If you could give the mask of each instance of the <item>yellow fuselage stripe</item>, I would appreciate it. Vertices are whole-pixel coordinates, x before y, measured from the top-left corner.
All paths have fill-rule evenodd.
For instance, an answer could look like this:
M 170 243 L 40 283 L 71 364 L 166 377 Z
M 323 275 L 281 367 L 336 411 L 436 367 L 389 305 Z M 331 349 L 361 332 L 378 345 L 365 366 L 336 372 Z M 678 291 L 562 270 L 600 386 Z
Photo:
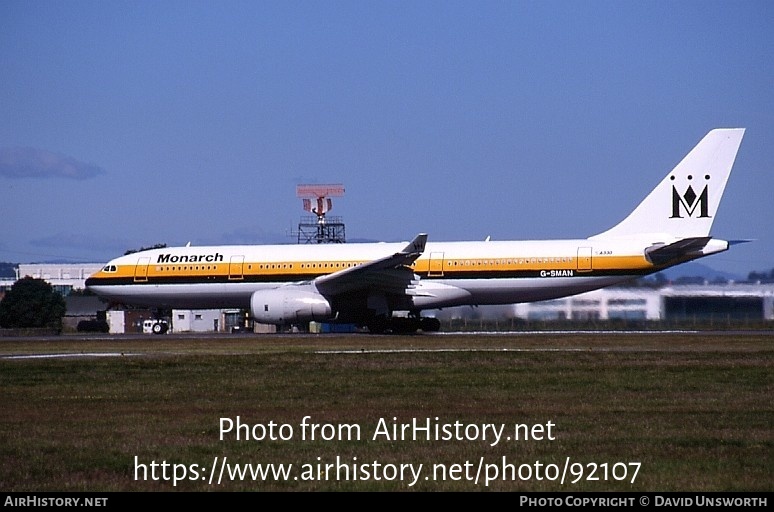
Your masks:
M 167 264 L 129 265 L 118 265 L 115 272 L 99 271 L 94 277 L 118 278 L 136 276 L 140 269 L 147 278 L 162 277 L 203 277 L 207 276 L 224 277 L 235 274 L 255 276 L 261 275 L 280 276 L 286 274 L 296 276 L 302 275 L 315 276 L 332 273 L 368 262 L 343 260 L 345 261 L 267 262 L 245 262 L 237 265 L 226 263 L 183 263 Z M 444 258 L 442 262 L 424 258 L 416 261 L 411 267 L 417 273 L 435 275 L 442 271 L 444 275 L 452 276 L 456 273 L 476 271 L 476 272 L 533 271 L 550 269 L 555 270 L 579 270 L 577 257 L 531 257 L 520 258 L 470 258 L 450 259 Z M 620 271 L 641 271 L 654 267 L 642 256 L 593 256 L 591 271 Z

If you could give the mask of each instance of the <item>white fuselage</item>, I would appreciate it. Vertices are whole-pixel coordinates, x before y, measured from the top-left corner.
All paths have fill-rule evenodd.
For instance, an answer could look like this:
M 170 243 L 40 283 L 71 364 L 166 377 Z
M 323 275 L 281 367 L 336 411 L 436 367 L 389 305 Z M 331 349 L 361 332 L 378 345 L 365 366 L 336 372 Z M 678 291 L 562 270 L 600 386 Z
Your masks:
M 423 253 L 410 268 L 420 279 L 410 295 L 410 309 L 421 310 L 468 304 L 503 304 L 544 300 L 584 292 L 648 274 L 660 270 L 645 258 L 643 240 L 609 241 L 579 239 L 575 240 L 541 241 L 429 242 Z M 179 308 L 248 308 L 253 292 L 295 284 L 371 261 L 399 251 L 406 245 L 402 242 L 304 245 L 189 247 L 155 249 L 123 256 L 113 260 L 86 282 L 89 288 L 106 299 L 132 305 Z

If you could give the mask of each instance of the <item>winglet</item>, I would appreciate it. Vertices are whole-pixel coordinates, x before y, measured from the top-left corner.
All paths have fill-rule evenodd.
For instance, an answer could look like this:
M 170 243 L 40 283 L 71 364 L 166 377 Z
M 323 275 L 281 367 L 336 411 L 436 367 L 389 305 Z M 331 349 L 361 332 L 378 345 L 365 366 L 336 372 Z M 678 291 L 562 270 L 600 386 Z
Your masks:
M 428 235 L 425 233 L 419 233 L 399 254 L 414 255 L 419 256 L 424 252 Z

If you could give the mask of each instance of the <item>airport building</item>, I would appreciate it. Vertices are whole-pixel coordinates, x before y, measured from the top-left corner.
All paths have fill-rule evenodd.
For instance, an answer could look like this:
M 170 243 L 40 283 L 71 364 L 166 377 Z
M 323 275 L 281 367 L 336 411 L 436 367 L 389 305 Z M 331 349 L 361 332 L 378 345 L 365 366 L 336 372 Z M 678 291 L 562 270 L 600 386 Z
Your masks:
M 245 329 L 245 315 L 241 310 L 225 309 L 187 310 L 173 309 L 171 315 L 171 320 L 170 332 L 181 333 L 214 332 L 237 332 Z M 144 309 L 113 309 L 105 312 L 105 320 L 109 327 L 109 332 L 113 334 L 138 333 L 144 333 L 149 334 L 153 332 L 154 319 L 152 310 Z M 102 308 L 106 307 L 103 302 Z
M 750 320 L 774 320 L 774 284 L 761 284 L 734 283 L 728 284 L 689 285 L 669 286 L 656 289 L 642 288 L 609 288 L 597 290 L 574 296 L 556 300 L 514 305 L 513 315 L 517 318 L 531 320 L 650 320 L 691 321 L 695 320 L 728 319 L 737 321 Z
M 85 287 L 85 280 L 92 274 L 98 271 L 104 265 L 100 264 L 20 264 L 16 270 L 16 280 L 29 276 L 38 279 L 43 279 L 53 286 L 54 290 L 66 297 L 73 290 L 83 290 Z
M 574 321 L 613 320 L 700 322 L 746 321 L 751 322 L 774 321 L 774 284 L 746 283 L 727 283 L 729 284 L 677 285 L 656 288 L 634 287 L 615 287 L 596 290 L 566 298 L 530 303 L 522 303 L 506 307 L 498 306 L 473 308 L 469 307 L 449 308 L 438 312 L 437 317 L 444 320 L 470 318 L 482 319 L 512 318 L 531 321 L 555 321 L 570 320 Z
M 558 299 L 532 303 L 517 304 L 513 306 L 513 317 L 529 320 L 605 320 L 616 319 L 639 320 L 660 320 L 662 316 L 661 307 L 661 298 L 659 290 L 645 289 L 615 288 L 608 288 L 585 293 L 580 295 Z

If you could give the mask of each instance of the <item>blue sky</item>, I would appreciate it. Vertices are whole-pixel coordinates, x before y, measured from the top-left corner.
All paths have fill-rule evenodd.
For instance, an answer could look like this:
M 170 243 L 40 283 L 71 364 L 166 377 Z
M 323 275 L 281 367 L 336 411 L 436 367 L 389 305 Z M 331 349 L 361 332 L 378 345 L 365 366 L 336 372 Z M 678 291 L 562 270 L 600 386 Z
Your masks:
M 748 128 L 712 232 L 724 239 L 757 239 L 702 261 L 715 269 L 743 274 L 774 268 L 774 3 L 767 1 L 245 1 L 1 1 L 0 9 L 0 261 L 33 262 L 52 260 L 103 262 L 128 250 L 155 244 L 291 243 L 303 208 L 295 187 L 304 183 L 342 183 L 347 193 L 335 199 L 332 214 L 344 217 L 347 239 L 406 240 L 426 231 L 431 240 L 580 238 L 600 233 L 623 218 L 712 127 Z

